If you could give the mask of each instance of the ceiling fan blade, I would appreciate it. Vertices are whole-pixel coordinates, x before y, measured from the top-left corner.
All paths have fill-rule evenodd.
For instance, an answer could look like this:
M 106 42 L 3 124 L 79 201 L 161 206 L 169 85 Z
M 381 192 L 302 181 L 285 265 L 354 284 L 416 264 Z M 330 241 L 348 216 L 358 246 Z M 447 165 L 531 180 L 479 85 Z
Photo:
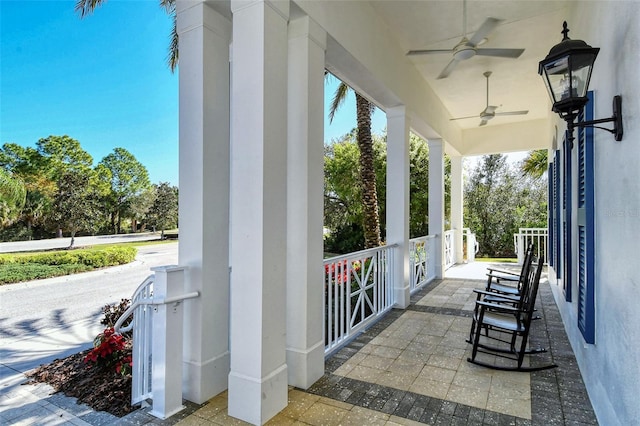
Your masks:
M 487 124 L 488 120 L 484 119 L 482 119 L 479 125 L 479 126 L 483 126 Z
M 459 61 L 454 58 L 449 63 L 442 71 L 440 74 L 436 79 L 440 79 L 448 77 L 455 67 Z
M 477 48 L 476 51 L 476 55 L 485 56 L 489 56 L 509 58 L 518 58 L 524 51 L 524 49 L 497 48 Z
M 478 118 L 478 115 L 472 115 L 474 116 L 459 117 L 455 118 L 451 118 L 450 121 L 466 119 L 474 118 Z
M 527 110 L 523 110 L 521 111 L 517 111 L 501 112 L 494 114 L 497 116 L 516 115 L 524 115 L 528 114 L 529 111 Z
M 453 51 L 450 49 L 424 49 L 422 50 L 411 50 L 406 53 L 407 56 L 421 55 L 428 54 L 436 54 L 449 53 L 449 54 Z
M 490 17 L 489 16 L 471 38 L 469 41 L 470 46 L 476 46 L 493 31 L 502 20 Z
M 492 114 L 495 113 L 495 112 L 498 107 L 499 106 L 487 106 L 484 112 L 488 114 Z

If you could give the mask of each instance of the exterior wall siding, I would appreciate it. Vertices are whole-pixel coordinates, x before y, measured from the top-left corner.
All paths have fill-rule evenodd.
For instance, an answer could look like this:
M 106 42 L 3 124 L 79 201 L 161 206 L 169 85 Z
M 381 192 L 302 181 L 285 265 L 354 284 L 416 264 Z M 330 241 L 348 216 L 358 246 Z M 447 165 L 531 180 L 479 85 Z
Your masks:
M 551 285 L 599 423 L 605 425 L 635 425 L 640 417 L 640 407 L 637 403 L 638 385 L 640 374 L 640 313 L 638 306 L 639 283 L 637 263 L 640 250 L 640 129 L 638 122 L 640 111 L 640 81 L 636 77 L 639 62 L 640 28 L 637 23 L 640 19 L 640 2 L 575 2 L 567 13 L 572 38 L 585 40 L 589 45 L 602 48 L 595 64 L 590 87 L 595 93 L 594 118 L 604 118 L 612 115 L 611 103 L 614 95 L 621 94 L 623 102 L 624 136 L 622 142 L 616 142 L 611 134 L 598 129 L 594 130 L 594 183 L 595 203 L 594 208 L 595 236 L 594 255 L 595 343 L 588 344 L 578 326 L 578 297 L 567 303 L 560 280 L 551 269 L 550 281 L 561 285 Z M 574 260 L 577 255 L 578 238 L 576 225 L 570 232 L 574 248 Z M 578 268 L 574 263 L 571 272 L 574 292 L 577 292 Z M 566 125 L 559 121 L 557 138 L 561 139 Z M 578 181 L 574 154 L 574 181 Z

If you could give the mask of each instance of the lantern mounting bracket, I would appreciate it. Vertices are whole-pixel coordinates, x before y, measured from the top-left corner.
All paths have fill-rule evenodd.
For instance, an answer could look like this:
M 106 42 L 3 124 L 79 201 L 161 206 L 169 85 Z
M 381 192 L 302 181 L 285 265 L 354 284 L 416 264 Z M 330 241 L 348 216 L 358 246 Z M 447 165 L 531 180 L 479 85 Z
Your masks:
M 621 95 L 616 95 L 613 99 L 613 116 L 609 118 L 598 119 L 573 123 L 573 127 L 583 128 L 586 127 L 591 127 L 601 129 L 609 132 L 613 134 L 616 141 L 621 141 L 623 136 L 622 109 Z M 596 124 L 608 123 L 609 122 L 613 122 L 613 129 L 597 126 Z M 570 120 L 573 122 L 576 114 L 571 114 L 564 119 L 568 121 Z

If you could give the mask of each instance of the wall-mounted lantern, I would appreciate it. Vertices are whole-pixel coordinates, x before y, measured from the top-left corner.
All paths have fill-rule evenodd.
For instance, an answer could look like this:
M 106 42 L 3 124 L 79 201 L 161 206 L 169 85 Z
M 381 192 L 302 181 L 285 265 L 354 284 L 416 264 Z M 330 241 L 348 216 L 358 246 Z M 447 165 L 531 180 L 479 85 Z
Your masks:
M 621 141 L 623 134 L 621 96 L 613 96 L 613 117 L 575 123 L 574 120 L 588 101 L 587 94 L 593 66 L 597 55 L 600 49 L 591 47 L 581 40 L 571 40 L 567 35 L 569 31 L 566 20 L 563 24 L 563 40 L 552 48 L 546 58 L 539 63 L 539 74 L 542 75 L 553 104 L 552 110 L 557 113 L 567 122 L 570 140 L 573 141 L 573 127 L 594 127 L 609 131 L 614 135 L 616 141 Z M 613 130 L 594 125 L 613 121 Z

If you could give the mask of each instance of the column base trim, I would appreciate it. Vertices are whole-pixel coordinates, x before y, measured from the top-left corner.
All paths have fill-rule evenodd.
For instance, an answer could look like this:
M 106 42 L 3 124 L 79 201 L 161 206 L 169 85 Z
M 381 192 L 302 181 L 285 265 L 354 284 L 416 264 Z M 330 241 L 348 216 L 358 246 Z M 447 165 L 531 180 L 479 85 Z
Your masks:
M 324 375 L 324 341 L 320 340 L 310 348 L 306 349 L 300 349 L 291 347 L 287 347 L 286 352 L 286 358 L 288 369 L 288 384 L 303 389 L 307 389 L 321 377 Z
M 257 379 L 233 371 L 229 373 L 228 415 L 255 425 L 262 425 L 287 406 L 288 402 L 287 365 L 283 364 L 265 377 Z
M 202 404 L 228 388 L 228 377 L 230 369 L 230 353 L 227 351 L 204 362 L 187 361 L 183 361 L 183 390 L 184 398 L 198 404 Z

